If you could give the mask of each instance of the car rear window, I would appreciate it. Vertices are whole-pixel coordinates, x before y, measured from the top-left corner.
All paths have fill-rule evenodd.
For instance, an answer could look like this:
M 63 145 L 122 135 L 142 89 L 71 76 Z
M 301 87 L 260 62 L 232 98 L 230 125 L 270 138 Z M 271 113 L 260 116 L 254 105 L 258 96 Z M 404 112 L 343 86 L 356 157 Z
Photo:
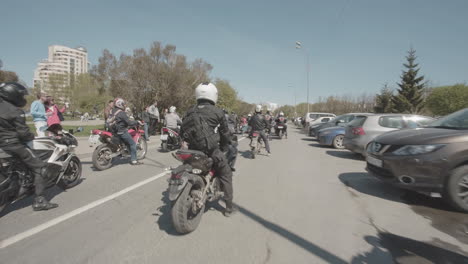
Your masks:
M 429 124 L 435 120 L 431 118 L 423 116 L 408 116 L 410 117 L 406 117 L 407 125 L 408 128 L 416 128 L 425 126 Z
M 405 123 L 403 117 L 401 116 L 383 116 L 379 118 L 379 125 L 383 127 L 401 129 L 405 127 Z
M 356 116 L 349 124 L 349 126 L 356 127 L 362 127 L 367 118 L 367 116 Z

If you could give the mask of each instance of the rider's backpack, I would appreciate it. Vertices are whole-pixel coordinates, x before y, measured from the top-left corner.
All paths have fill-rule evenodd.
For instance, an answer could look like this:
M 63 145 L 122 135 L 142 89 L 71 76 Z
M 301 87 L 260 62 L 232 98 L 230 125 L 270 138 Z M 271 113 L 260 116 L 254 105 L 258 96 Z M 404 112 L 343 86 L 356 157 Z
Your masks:
M 218 136 L 214 129 L 210 127 L 202 115 L 196 110 L 189 112 L 183 120 L 182 125 L 183 135 L 181 135 L 183 139 L 189 143 L 190 149 L 198 150 L 208 152 L 214 149 L 218 146 Z
M 111 110 L 111 112 L 109 116 L 106 121 L 107 126 L 110 132 L 116 132 L 116 117 L 118 113 L 122 112 L 121 108 L 120 110 L 119 108 L 114 114 Z

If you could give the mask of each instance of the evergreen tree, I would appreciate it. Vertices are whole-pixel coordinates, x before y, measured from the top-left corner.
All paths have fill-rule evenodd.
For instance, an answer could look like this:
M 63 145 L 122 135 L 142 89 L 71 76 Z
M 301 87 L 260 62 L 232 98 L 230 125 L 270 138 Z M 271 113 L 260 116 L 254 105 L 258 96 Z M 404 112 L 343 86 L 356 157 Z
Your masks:
M 392 100 L 393 96 L 393 92 L 391 88 L 387 86 L 389 84 L 385 84 L 380 93 L 376 96 L 375 101 L 374 112 L 377 113 L 391 113 L 393 110 L 394 106 Z
M 406 57 L 407 63 L 403 64 L 406 69 L 401 76 L 401 83 L 398 83 L 399 88 L 397 91 L 398 93 L 393 97 L 392 101 L 394 105 L 394 111 L 401 113 L 419 113 L 423 109 L 424 105 L 424 96 L 425 82 L 423 84 L 424 76 L 417 76 L 420 69 L 415 61 L 417 57 L 415 56 L 416 51 L 412 48 L 411 48 Z

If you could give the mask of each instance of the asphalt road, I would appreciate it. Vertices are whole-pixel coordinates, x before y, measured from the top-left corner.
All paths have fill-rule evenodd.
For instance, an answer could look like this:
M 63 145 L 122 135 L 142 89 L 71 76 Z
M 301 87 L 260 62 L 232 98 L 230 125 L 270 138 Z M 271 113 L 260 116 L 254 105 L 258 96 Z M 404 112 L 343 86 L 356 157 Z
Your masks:
M 234 178 L 235 202 L 240 206 L 240 212 L 230 218 L 225 218 L 219 210 L 223 203 L 206 212 L 198 229 L 191 234 L 180 236 L 172 228 L 166 196 L 167 181 L 166 170 L 169 166 L 175 166 L 179 163 L 167 153 L 159 153 L 153 146 L 144 165 L 134 168 L 123 162 L 106 171 L 100 172 L 92 171 L 90 157 L 83 158 L 83 183 L 65 192 L 53 188 L 49 193 L 61 207 L 47 212 L 32 212 L 30 198 L 9 207 L 0 220 L 0 263 L 241 263 L 468 263 L 468 215 L 453 212 L 438 199 L 402 191 L 386 185 L 367 175 L 364 160 L 348 152 L 321 147 L 291 126 L 289 139 L 271 141 L 273 156 L 259 156 L 254 160 L 249 159 L 248 140 L 241 141 L 237 169 Z

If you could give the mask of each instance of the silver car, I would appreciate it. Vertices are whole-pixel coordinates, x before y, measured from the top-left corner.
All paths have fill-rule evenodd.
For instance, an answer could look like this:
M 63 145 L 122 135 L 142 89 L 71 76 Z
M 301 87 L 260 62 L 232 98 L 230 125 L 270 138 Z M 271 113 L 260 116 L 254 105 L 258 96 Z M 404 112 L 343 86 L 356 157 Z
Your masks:
M 346 128 L 344 140 L 343 145 L 344 143 L 345 148 L 353 152 L 361 154 L 365 156 L 367 145 L 376 137 L 390 131 L 422 127 L 434 121 L 434 118 L 419 115 L 401 114 L 363 114 L 358 116 L 352 121 L 348 125 Z

